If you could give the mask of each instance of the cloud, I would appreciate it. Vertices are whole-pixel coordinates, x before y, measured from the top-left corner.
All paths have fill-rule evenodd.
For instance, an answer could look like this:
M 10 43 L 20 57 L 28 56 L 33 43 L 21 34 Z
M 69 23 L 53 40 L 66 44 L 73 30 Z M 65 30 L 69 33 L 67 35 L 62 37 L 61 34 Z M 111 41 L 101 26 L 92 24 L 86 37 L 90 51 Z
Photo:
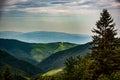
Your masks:
M 23 3 L 16 3 L 15 5 L 19 8 L 25 8 L 38 7 L 47 7 L 51 5 L 49 3 L 41 2 L 25 2 Z
M 120 0 L 116 0 L 116 2 L 120 3 Z
M 65 4 L 70 2 L 62 1 L 53 1 L 55 2 L 51 2 L 51 4 Z
M 0 18 L 1 18 L 3 10 L 4 5 L 6 1 L 7 0 L 0 0 Z
M 0 0 L 0 11 L 2 11 L 2 9 L 4 6 L 6 0 Z
M 7 4 L 12 4 L 24 2 L 28 2 L 30 0 L 7 0 Z
M 115 7 L 116 7 L 120 8 L 120 1 L 119 3 L 117 2 L 113 2 L 112 6 L 113 5 Z
M 117 8 L 115 9 L 120 9 L 120 0 L 113 0 L 112 5 L 114 9 Z
M 98 0 L 100 1 L 96 0 L 50 0 L 52 1 L 48 0 L 33 0 L 35 1 L 31 0 L 8 0 L 8 2 L 7 2 L 4 10 L 7 11 L 19 11 L 31 13 L 41 13 L 54 14 L 52 13 L 57 14 L 58 12 L 58 14 L 62 13 L 69 14 L 74 14 L 72 13 L 79 14 L 83 14 L 87 12 L 84 10 L 88 10 L 88 14 L 89 12 L 89 10 L 93 9 L 93 10 L 97 9 L 101 9 L 105 8 L 112 9 L 118 8 L 119 5 L 120 7 L 120 0 L 115 0 L 117 1 L 111 0 Z M 85 11 L 85 12 L 81 12 L 84 11 Z

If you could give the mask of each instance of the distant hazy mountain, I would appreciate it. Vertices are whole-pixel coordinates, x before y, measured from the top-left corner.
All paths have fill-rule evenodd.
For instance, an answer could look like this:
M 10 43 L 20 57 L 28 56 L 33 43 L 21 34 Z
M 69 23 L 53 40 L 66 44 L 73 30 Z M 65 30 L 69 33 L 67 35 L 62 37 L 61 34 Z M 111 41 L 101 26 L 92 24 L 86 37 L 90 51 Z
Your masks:
M 19 36 L 20 34 L 24 34 L 22 32 L 18 32 L 10 31 L 1 31 L 0 34 L 0 38 L 10 39 L 14 39 L 16 37 L 14 36 Z
M 9 53 L 15 57 L 21 60 L 24 60 L 29 62 L 33 64 L 37 64 L 39 62 L 43 59 L 44 59 L 54 53 L 59 51 L 71 48 L 77 46 L 77 44 L 65 43 L 58 42 L 54 43 L 43 43 L 45 44 L 41 43 L 30 43 L 22 42 L 17 40 L 5 39 L 0 39 L 0 49 L 1 49 L 8 52 Z
M 47 71 L 60 68 L 63 67 L 64 67 L 64 63 L 66 60 L 68 58 L 72 56 L 73 57 L 80 55 L 82 56 L 87 53 L 90 52 L 90 49 L 89 49 L 91 45 L 89 44 L 91 43 L 86 43 L 88 44 L 81 45 L 71 48 L 67 50 L 61 51 L 54 54 L 45 59 L 37 65 L 39 66 L 39 67 L 45 71 Z
M 59 32 L 48 32 L 42 31 L 30 32 L 26 33 L 16 32 L 4 31 L 6 32 L 0 32 L 0 38 L 11 39 L 15 39 L 26 42 L 35 43 L 44 43 L 59 42 L 67 42 L 81 44 L 89 42 L 91 40 L 90 36 L 84 35 L 75 34 L 71 34 Z
M 33 75 L 44 72 L 39 68 L 29 63 L 22 60 L 19 60 L 8 53 L 4 51 L 0 50 L 0 74 L 2 70 L 5 65 L 8 65 L 12 67 L 13 71 L 19 74 L 24 74 L 25 73 L 26 74 Z

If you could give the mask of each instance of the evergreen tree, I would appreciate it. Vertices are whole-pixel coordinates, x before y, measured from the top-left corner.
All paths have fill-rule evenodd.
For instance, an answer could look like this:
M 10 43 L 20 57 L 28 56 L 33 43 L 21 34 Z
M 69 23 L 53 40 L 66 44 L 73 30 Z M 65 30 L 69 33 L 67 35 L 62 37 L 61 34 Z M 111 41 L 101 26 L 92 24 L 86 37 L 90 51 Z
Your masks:
M 117 46 L 116 45 L 118 44 L 116 40 L 116 37 L 114 37 L 118 34 L 117 33 L 115 29 L 115 23 L 114 23 L 112 18 L 108 11 L 106 10 L 108 9 L 103 9 L 103 12 L 101 14 L 100 20 L 98 20 L 98 22 L 96 24 L 96 28 L 91 31 L 96 34 L 91 38 L 93 38 L 92 45 L 91 51 L 92 49 L 91 57 L 93 61 L 93 62 L 89 68 L 89 72 L 93 79 L 91 80 L 95 80 L 98 76 L 102 74 L 109 75 L 113 72 L 117 70 L 119 70 L 120 66 L 120 56 L 118 52 L 116 50 Z
M 71 57 L 66 60 L 65 65 L 64 74 L 62 75 L 64 75 L 62 80 L 87 80 L 89 79 L 84 77 L 86 77 L 86 69 L 89 63 L 89 61 L 87 57 L 89 56 L 87 55 L 83 57 L 79 56 L 75 57 L 76 58 Z
M 64 76 L 64 80 L 74 80 L 75 79 L 74 74 L 75 71 L 74 70 L 76 63 L 76 59 L 72 57 L 71 57 L 69 58 L 65 61 L 65 63 Z
M 3 71 L 2 76 L 2 80 L 14 80 L 13 75 L 11 71 L 10 66 L 6 65 L 4 70 Z

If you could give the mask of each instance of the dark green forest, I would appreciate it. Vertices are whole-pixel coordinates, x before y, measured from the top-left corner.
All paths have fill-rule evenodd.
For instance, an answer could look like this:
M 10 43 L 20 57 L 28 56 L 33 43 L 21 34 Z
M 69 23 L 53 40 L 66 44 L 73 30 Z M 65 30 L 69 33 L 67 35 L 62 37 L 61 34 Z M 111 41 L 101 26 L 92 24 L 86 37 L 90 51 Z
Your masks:
M 84 55 L 75 56 L 75 55 L 70 57 L 65 60 L 64 65 L 64 66 L 61 71 L 56 74 L 50 76 L 44 75 L 42 74 L 46 73 L 40 69 L 40 64 L 39 67 L 35 67 L 34 65 L 30 65 L 30 64 L 26 62 L 18 63 L 22 65 L 22 67 L 16 65 L 12 66 L 9 66 L 14 63 L 10 63 L 4 60 L 6 60 L 7 59 L 2 59 L 2 56 L 0 56 L 0 80 L 120 80 L 120 38 L 117 37 L 117 29 L 115 29 L 115 24 L 113 19 L 111 15 L 108 11 L 107 9 L 103 9 L 103 10 L 100 14 L 100 18 L 96 23 L 96 27 L 91 31 L 95 34 L 92 37 L 92 42 L 89 43 L 90 45 L 89 49 L 92 51 L 90 51 Z M 0 54 L 5 53 L 5 54 L 2 55 L 12 57 L 9 55 L 4 51 L 0 51 Z M 70 49 L 70 51 L 74 51 L 77 49 L 76 48 L 72 48 Z M 18 60 L 15 58 L 13 59 L 17 62 Z M 69 52 L 70 53 L 68 48 L 68 50 L 64 53 Z M 63 55 L 61 58 L 67 55 Z M 17 66 L 17 69 L 13 68 Z M 25 74 L 27 73 L 32 73 L 30 74 Z M 62 51 L 59 53 L 62 54 Z M 8 63 L 8 65 L 4 64 L 7 63 Z M 85 48 L 84 46 L 83 50 Z M 75 50 L 71 50 L 72 49 L 74 49 Z M 25 67 L 28 66 L 30 67 Z M 58 54 L 57 56 L 59 56 Z M 7 57 L 3 57 L 5 58 Z M 56 59 L 58 59 L 57 57 Z M 54 60 L 53 61 L 54 63 Z

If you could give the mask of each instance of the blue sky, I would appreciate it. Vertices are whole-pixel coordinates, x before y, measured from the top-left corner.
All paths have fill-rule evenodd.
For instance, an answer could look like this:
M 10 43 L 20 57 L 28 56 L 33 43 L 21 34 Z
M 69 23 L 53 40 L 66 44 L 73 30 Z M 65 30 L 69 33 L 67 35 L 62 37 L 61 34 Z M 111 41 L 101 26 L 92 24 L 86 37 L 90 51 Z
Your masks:
M 22 32 L 41 31 L 51 31 L 62 32 L 80 34 L 92 35 L 91 28 L 92 30 L 95 26 L 97 20 L 99 19 L 100 13 L 104 7 L 105 8 L 108 9 L 114 19 L 116 23 L 116 27 L 118 30 L 119 36 L 120 34 L 120 25 L 119 21 L 120 17 L 119 11 L 120 13 L 120 0 L 3 0 L 5 1 L 0 1 L 0 31 L 15 31 Z

